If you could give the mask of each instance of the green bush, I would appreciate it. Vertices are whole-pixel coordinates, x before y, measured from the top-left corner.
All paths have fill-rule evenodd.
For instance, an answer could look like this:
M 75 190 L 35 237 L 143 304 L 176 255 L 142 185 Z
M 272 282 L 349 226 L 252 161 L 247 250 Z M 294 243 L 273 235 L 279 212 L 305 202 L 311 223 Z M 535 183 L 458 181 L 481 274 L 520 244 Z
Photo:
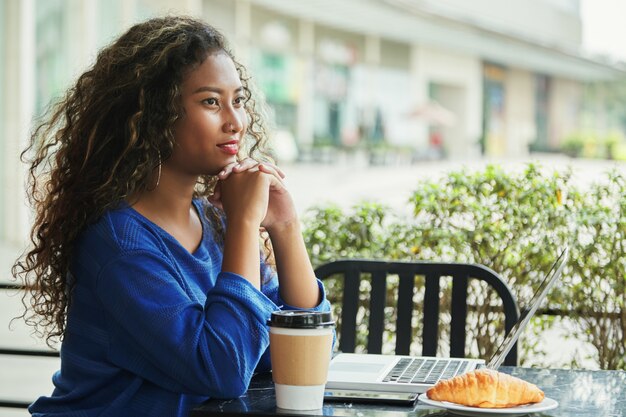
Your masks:
M 569 238 L 572 243 L 571 272 L 567 280 L 569 287 L 562 295 L 560 302 L 562 308 L 576 310 L 577 328 L 572 336 L 588 341 L 596 350 L 595 360 L 602 369 L 626 369 L 626 182 L 624 177 L 616 173 L 610 173 L 606 182 L 596 185 L 583 195 L 578 193 L 572 203 L 572 222 Z
M 573 133 L 563 139 L 561 146 L 561 150 L 567 155 L 573 157 L 577 157 L 582 156 L 583 151 L 588 140 L 585 135 L 578 133 Z
M 569 244 L 571 256 L 559 285 L 550 295 L 547 307 L 570 317 L 575 325 L 569 336 L 595 346 L 595 361 L 602 369 L 625 369 L 626 341 L 626 185 L 623 177 L 616 173 L 609 174 L 603 182 L 583 191 L 570 182 L 570 172 L 545 174 L 538 166 L 530 164 L 521 173 L 509 173 L 494 165 L 479 172 L 454 171 L 439 181 L 426 181 L 419 183 L 409 202 L 413 214 L 408 216 L 393 212 L 378 204 L 363 203 L 345 211 L 335 207 L 312 208 L 305 218 L 305 240 L 315 265 L 342 258 L 369 258 L 399 260 L 431 260 L 480 263 L 498 272 L 513 290 L 521 307 L 526 306 L 540 280 L 554 261 L 560 247 Z M 493 305 L 495 297 L 484 286 L 472 285 L 468 296 L 472 306 L 467 328 L 468 339 L 474 343 L 467 347 L 467 355 L 488 358 L 502 336 L 503 316 Z M 520 355 L 522 365 L 544 365 L 545 352 L 539 351 L 539 333 L 553 326 L 558 317 L 538 316 L 522 342 Z M 448 287 L 444 286 L 442 313 L 449 302 Z M 367 301 L 365 296 L 361 316 L 365 323 Z M 336 297 L 333 283 L 329 281 L 329 296 Z M 448 335 L 444 325 L 441 336 L 445 340 Z M 416 320 L 415 332 L 420 332 L 420 322 Z M 576 357 L 568 365 L 576 367 Z M 393 297 L 395 289 L 391 287 L 389 297 Z M 386 337 L 392 340 L 393 328 Z M 361 330 L 366 334 L 367 328 L 363 324 Z M 390 311 L 392 323 L 395 313 Z
M 622 161 L 626 161 L 626 142 L 622 142 L 615 145 L 611 148 L 612 150 L 612 155 L 613 159 Z
M 567 155 L 575 157 L 611 159 L 624 159 L 624 137 L 622 133 L 618 131 L 612 131 L 603 136 L 592 132 L 587 133 L 583 132 L 574 132 L 564 138 L 561 144 L 561 151 Z
M 603 140 L 605 148 L 605 152 L 607 159 L 624 159 L 619 157 L 622 157 L 620 146 L 624 144 L 624 139 L 623 134 L 614 131 L 606 135 Z

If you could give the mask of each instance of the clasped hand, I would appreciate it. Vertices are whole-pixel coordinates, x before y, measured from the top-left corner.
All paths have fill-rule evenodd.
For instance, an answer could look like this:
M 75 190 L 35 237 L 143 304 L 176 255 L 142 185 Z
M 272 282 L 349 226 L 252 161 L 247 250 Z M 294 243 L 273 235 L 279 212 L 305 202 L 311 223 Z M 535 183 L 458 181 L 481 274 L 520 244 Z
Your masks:
M 285 175 L 281 169 L 272 164 L 259 162 L 249 157 L 239 162 L 227 165 L 218 175 L 219 180 L 212 196 L 208 199 L 213 205 L 223 209 L 228 220 L 238 219 L 247 220 L 265 228 L 271 233 L 271 229 L 286 225 L 297 219 L 296 211 L 290 195 L 283 181 Z

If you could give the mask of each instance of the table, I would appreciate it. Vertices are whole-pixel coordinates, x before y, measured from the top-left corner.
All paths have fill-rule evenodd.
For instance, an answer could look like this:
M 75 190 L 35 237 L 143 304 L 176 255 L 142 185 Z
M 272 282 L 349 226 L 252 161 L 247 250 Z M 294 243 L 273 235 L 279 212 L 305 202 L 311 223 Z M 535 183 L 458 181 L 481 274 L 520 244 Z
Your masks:
M 573 416 L 610 417 L 626 416 L 626 371 L 602 371 L 501 367 L 500 371 L 513 375 L 536 384 L 545 392 L 546 396 L 559 401 L 559 407 L 553 410 L 535 414 L 542 417 L 569 417 Z M 453 416 L 444 410 L 426 406 L 419 403 L 411 407 L 349 403 L 334 403 L 326 402 L 321 410 L 303 412 L 283 410 L 276 408 L 271 374 L 261 374 L 254 377 L 246 394 L 238 399 L 230 400 L 210 400 L 192 410 L 191 417 L 220 416 L 224 417 L 245 416 L 251 415 L 256 416 L 311 416 L 400 417 L 404 416 L 417 417 L 428 416 L 433 417 Z

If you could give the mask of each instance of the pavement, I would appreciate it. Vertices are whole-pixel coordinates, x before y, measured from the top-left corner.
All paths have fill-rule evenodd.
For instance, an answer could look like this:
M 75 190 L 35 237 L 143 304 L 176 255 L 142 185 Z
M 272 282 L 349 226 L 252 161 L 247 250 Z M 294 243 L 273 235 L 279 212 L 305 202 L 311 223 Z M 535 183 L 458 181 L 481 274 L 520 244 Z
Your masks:
M 522 170 L 530 163 L 535 163 L 549 172 L 556 170 L 561 171 L 571 168 L 573 170 L 572 183 L 583 187 L 605 178 L 608 171 L 615 169 L 626 175 L 626 162 L 599 160 L 576 159 L 554 154 L 538 154 L 524 158 L 500 158 L 465 160 L 423 161 L 412 164 L 377 166 L 369 166 L 365 157 L 356 157 L 338 156 L 336 164 L 302 164 L 280 165 L 287 176 L 286 182 L 297 208 L 301 214 L 314 205 L 333 203 L 343 207 L 348 207 L 360 201 L 376 201 L 385 204 L 391 208 L 401 210 L 406 209 L 408 200 L 420 181 L 436 179 L 451 171 L 465 170 L 474 171 L 483 169 L 489 164 L 498 165 L 507 170 Z

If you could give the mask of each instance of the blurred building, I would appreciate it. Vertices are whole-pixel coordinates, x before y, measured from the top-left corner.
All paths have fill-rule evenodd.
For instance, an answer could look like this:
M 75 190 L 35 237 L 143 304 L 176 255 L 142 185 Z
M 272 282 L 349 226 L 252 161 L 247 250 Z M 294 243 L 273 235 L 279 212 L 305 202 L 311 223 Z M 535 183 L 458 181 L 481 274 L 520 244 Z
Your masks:
M 579 0 L 231 0 L 0 0 L 0 132 L 0 183 L 4 192 L 0 194 L 0 241 L 22 241 L 28 220 L 24 204 L 22 167 L 16 157 L 25 145 L 33 117 L 42 113 L 51 99 L 62 93 L 93 59 L 97 51 L 135 21 L 166 12 L 199 15 L 225 33 L 240 61 L 246 63 L 273 110 L 273 122 L 279 134 L 278 154 L 288 147 L 291 157 L 310 155 L 313 150 L 340 147 L 350 149 L 393 147 L 410 151 L 412 158 L 447 157 L 512 156 L 527 154 L 529 144 L 545 149 L 557 147 L 561 138 L 579 127 L 583 83 L 624 75 L 623 69 L 581 55 L 581 25 Z

